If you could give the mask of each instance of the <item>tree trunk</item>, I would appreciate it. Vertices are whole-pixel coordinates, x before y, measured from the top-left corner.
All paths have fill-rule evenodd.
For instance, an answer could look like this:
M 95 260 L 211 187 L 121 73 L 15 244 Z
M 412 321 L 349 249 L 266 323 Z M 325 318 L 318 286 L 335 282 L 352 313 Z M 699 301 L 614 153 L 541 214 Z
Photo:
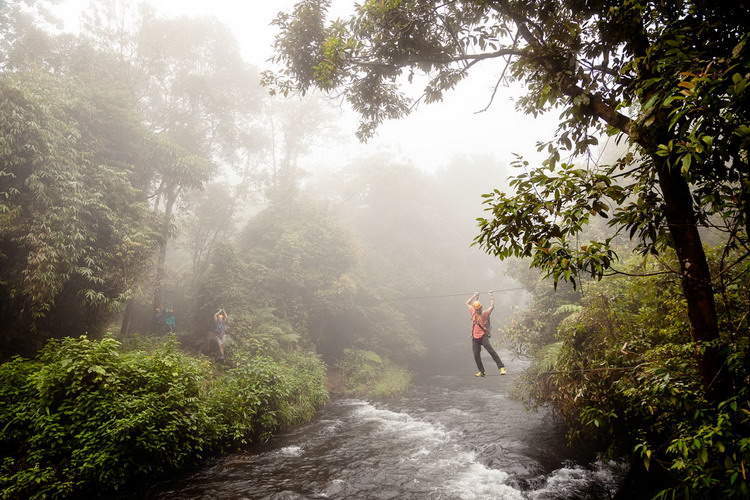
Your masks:
M 121 325 L 120 336 L 127 336 L 130 332 L 130 327 L 132 319 L 132 311 L 133 307 L 132 304 L 132 300 L 128 300 L 125 308 Z
M 165 272 L 165 263 L 166 259 L 167 245 L 170 235 L 173 208 L 177 198 L 177 187 L 172 187 L 167 191 L 165 209 L 163 216 L 161 236 L 159 244 L 155 274 L 153 304 L 153 309 L 162 308 L 163 292 L 163 283 Z
M 665 164 L 661 158 L 656 157 L 659 182 L 665 205 L 665 214 L 680 267 L 683 293 L 686 299 L 693 340 L 700 342 L 710 342 L 719 338 L 719 329 L 710 271 L 698 229 L 690 189 L 684 177 Z M 721 373 L 722 360 L 719 350 L 715 347 L 708 347 L 700 360 L 700 371 L 707 398 L 711 401 L 717 402 L 723 400 L 727 393 L 726 375 Z
M 742 210 L 744 218 L 744 226 L 746 235 L 745 236 L 750 239 L 750 176 L 746 176 L 745 178 L 740 180 L 741 184 L 741 196 Z M 745 170 L 748 171 L 747 167 Z

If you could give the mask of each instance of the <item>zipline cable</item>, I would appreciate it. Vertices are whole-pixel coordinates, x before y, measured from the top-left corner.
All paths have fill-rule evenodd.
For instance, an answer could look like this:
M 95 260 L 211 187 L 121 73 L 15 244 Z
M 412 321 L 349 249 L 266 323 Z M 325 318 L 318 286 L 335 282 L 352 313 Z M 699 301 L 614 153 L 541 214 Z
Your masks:
M 393 299 L 389 299 L 385 301 L 413 300 L 426 299 L 455 297 L 460 296 L 468 296 L 477 292 L 473 291 L 471 292 L 465 292 L 449 294 L 441 295 L 416 296 L 398 297 Z M 482 293 L 507 292 L 512 291 L 525 290 L 525 287 L 513 287 L 515 288 L 499 289 L 491 290 L 484 292 L 479 292 Z

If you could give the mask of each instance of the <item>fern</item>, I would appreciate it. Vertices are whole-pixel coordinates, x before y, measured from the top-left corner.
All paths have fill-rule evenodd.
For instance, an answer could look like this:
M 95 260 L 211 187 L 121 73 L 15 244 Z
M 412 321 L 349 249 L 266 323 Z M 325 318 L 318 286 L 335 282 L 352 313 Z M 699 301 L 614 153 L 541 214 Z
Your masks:
M 578 304 L 563 304 L 556 309 L 554 314 L 557 315 L 563 314 L 568 315 L 582 311 L 582 306 Z
M 537 353 L 535 363 L 536 368 L 541 372 L 545 372 L 554 370 L 557 364 L 562 346 L 563 346 L 563 342 L 555 342 L 557 343 L 548 344 L 542 347 Z

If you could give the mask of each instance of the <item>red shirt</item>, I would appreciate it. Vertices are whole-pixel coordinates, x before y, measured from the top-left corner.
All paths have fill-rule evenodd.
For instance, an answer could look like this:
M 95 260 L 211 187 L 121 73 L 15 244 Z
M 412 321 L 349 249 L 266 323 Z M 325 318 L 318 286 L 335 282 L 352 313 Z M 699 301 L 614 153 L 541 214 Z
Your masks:
M 489 319 L 492 310 L 491 308 L 478 315 L 474 309 L 470 312 L 472 320 L 472 334 L 473 338 L 477 339 L 481 339 L 489 329 L 488 327 Z M 485 331 L 481 328 L 484 327 Z

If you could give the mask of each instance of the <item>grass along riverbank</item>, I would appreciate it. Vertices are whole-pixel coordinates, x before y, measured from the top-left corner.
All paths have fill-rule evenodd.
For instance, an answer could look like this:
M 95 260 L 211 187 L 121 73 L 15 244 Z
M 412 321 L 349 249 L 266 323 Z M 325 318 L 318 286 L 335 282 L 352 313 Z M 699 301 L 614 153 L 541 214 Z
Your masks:
M 396 365 L 389 360 L 371 351 L 355 349 L 345 349 L 342 358 L 336 366 L 337 370 L 333 376 L 329 375 L 329 380 L 333 380 L 332 386 L 335 392 L 339 392 L 348 395 L 361 397 L 380 398 L 394 397 L 406 391 L 411 384 L 412 376 L 410 372 Z

